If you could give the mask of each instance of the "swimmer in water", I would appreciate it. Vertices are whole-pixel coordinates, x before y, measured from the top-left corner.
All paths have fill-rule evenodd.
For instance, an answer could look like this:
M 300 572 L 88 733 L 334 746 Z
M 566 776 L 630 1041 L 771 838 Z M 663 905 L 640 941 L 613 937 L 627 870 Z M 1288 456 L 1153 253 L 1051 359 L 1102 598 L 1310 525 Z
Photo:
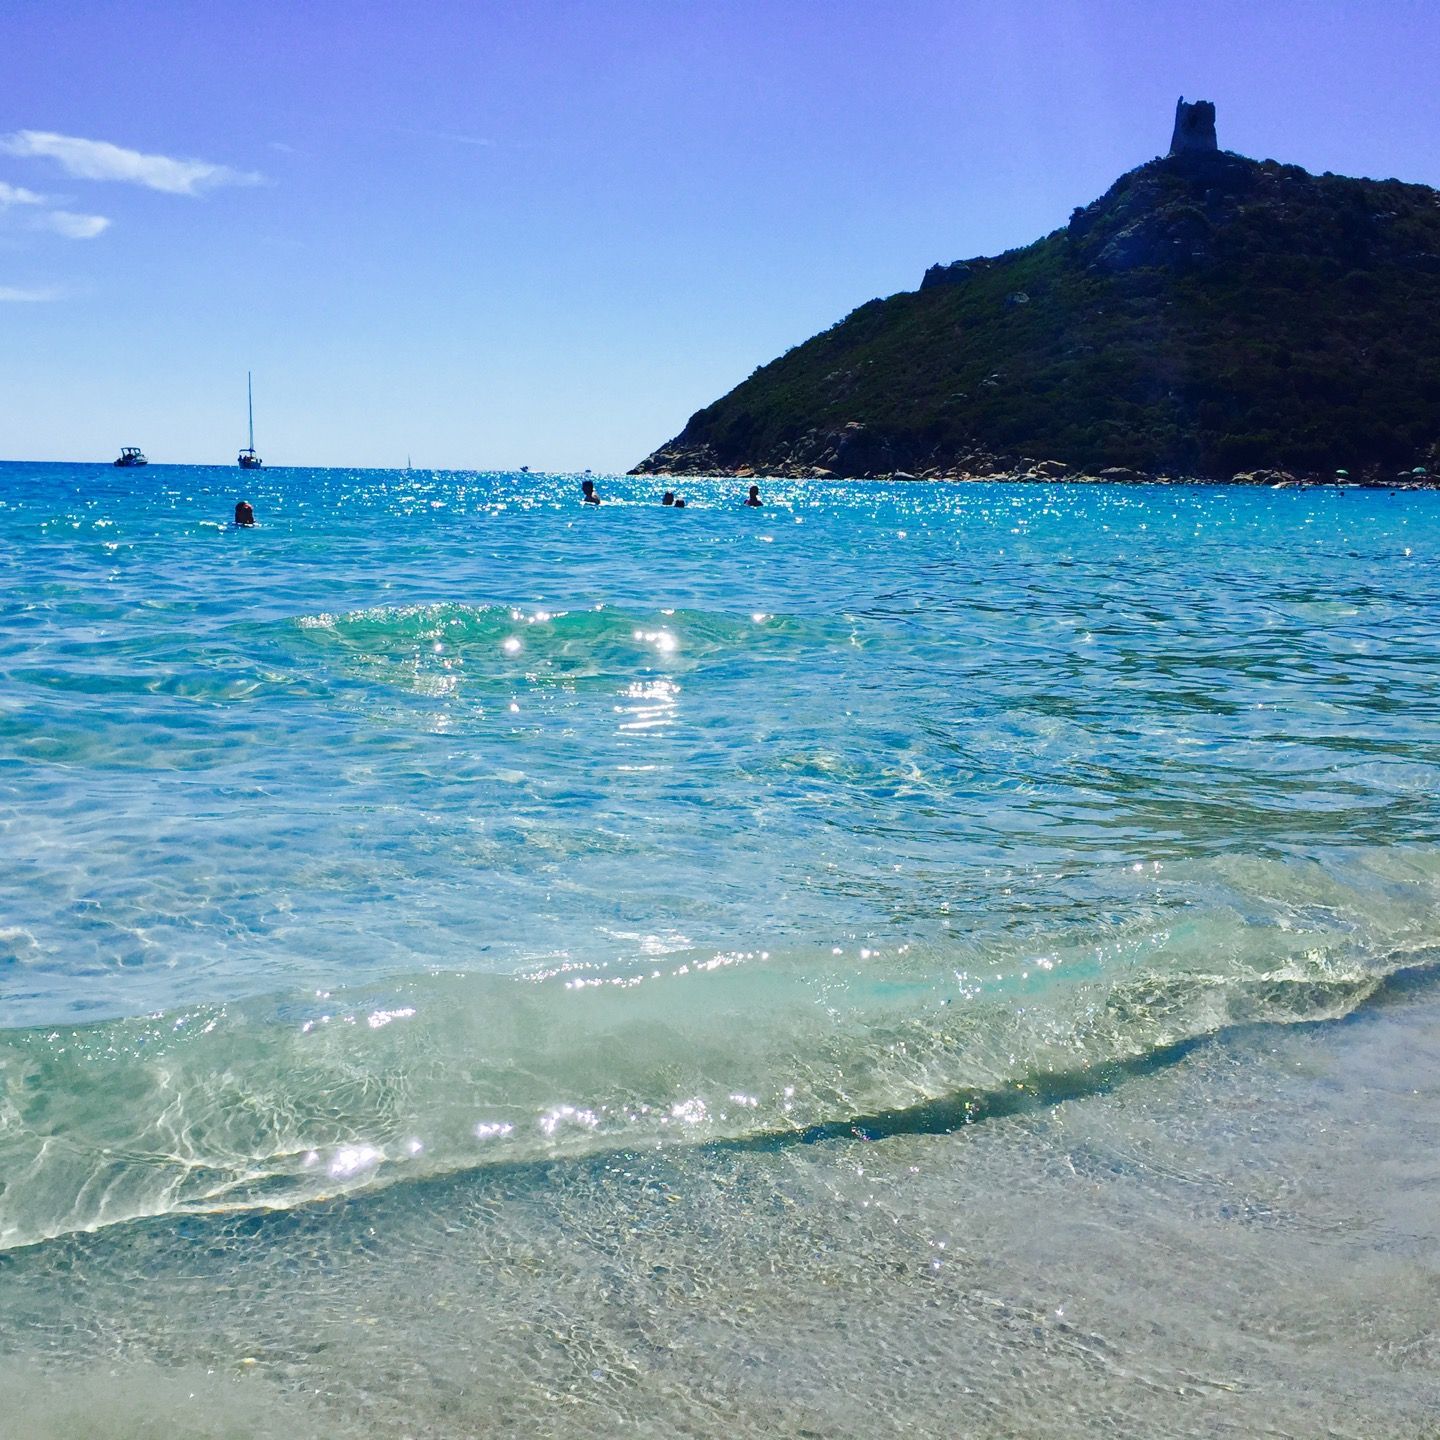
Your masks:
M 750 507 L 758 507 L 763 504 L 759 492 L 758 485 L 752 484 L 749 488 L 748 496 L 744 502 L 745 506 Z
M 676 498 L 673 492 L 667 490 L 663 496 L 661 502 L 663 506 L 673 506 L 676 502 Z
M 674 501 L 674 508 L 685 508 L 687 502 L 682 498 L 676 498 Z
M 256 524 L 254 511 L 252 505 L 246 500 L 241 500 L 236 503 L 234 514 L 234 525 L 248 527 Z
M 582 489 L 583 503 L 597 505 L 601 503 L 600 498 L 596 492 L 593 480 L 585 479 L 582 483 Z

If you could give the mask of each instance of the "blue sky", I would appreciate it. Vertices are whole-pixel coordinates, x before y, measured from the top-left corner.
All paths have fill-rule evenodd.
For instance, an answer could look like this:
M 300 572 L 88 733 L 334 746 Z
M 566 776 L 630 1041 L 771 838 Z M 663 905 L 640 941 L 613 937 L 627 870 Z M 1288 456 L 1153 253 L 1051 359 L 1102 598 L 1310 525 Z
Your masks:
M 753 369 L 873 297 L 915 287 L 926 264 L 1027 244 L 1166 145 L 1176 96 L 1215 100 L 1222 147 L 1326 170 L 1440 184 L 1440 7 L 1430 3 L 1172 3 L 1168 0 L 829 0 L 358 4 L 5 0 L 0 25 L 7 80 L 0 110 L 0 458 L 109 460 L 121 444 L 141 444 L 155 461 L 231 463 L 243 439 L 245 369 L 256 371 L 257 446 L 270 464 L 343 464 L 626 469 Z

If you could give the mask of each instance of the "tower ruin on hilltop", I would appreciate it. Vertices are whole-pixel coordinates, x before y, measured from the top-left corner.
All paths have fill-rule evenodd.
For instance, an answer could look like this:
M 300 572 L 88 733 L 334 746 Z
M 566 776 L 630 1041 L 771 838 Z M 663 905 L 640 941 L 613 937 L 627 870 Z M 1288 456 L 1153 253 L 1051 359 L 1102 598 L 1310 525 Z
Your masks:
M 1168 153 L 1172 156 L 1190 153 L 1218 151 L 1215 121 L 1216 111 L 1214 102 L 1204 101 L 1187 103 L 1182 96 L 1177 103 L 1175 120 L 1170 149 Z

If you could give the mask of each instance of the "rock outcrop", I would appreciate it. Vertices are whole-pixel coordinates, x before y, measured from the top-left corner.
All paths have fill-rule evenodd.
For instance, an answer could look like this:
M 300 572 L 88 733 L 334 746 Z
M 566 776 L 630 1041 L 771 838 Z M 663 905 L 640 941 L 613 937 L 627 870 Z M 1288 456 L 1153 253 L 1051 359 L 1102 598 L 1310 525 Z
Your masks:
M 920 286 L 922 290 L 940 286 L 964 284 L 971 279 L 977 269 L 986 267 L 990 262 L 982 257 L 967 261 L 955 261 L 948 264 L 935 264 L 925 271 Z

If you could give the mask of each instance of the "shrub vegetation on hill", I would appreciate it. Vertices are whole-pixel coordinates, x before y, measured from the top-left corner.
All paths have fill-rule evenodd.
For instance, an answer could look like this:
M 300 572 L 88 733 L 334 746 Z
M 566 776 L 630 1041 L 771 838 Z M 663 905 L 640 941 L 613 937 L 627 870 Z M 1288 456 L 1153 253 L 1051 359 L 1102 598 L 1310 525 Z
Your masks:
M 1424 186 L 1323 175 L 1223 153 L 1158 159 L 1129 173 L 1061 230 L 1006 255 L 933 268 L 920 290 L 866 303 L 832 328 L 795 348 L 692 417 L 681 434 L 642 463 L 640 470 L 757 470 L 867 475 L 967 467 L 987 456 L 1049 458 L 1092 471 L 1105 467 L 1224 477 L 1258 465 L 1307 471 L 1411 465 L 1430 459 L 1440 433 L 1440 194 Z

